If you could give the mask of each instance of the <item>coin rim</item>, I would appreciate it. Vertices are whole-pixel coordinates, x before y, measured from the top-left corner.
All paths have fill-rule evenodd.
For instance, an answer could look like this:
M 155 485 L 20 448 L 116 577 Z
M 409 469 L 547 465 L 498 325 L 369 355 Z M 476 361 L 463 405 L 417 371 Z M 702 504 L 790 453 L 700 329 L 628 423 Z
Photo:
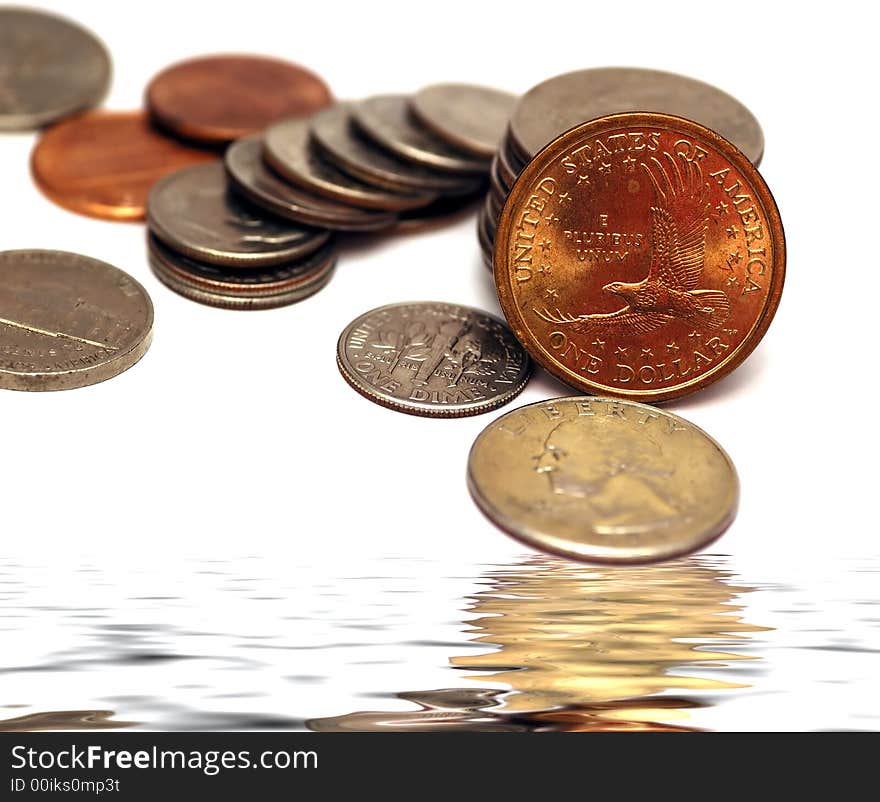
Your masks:
M 468 417 L 491 411 L 508 403 L 521 393 L 532 376 L 534 365 L 527 351 L 523 349 L 525 359 L 522 380 L 504 394 L 481 404 L 471 405 L 453 405 L 445 407 L 429 407 L 406 404 L 404 400 L 383 396 L 376 392 L 368 385 L 360 383 L 358 374 L 347 362 L 345 343 L 348 335 L 363 319 L 385 310 L 406 306 L 422 305 L 439 306 L 453 306 L 486 316 L 507 327 L 507 324 L 497 316 L 472 306 L 443 301 L 421 301 L 397 302 L 383 305 L 367 311 L 355 317 L 342 331 L 337 341 L 336 356 L 336 363 L 340 373 L 347 383 L 362 396 L 375 403 L 386 408 L 420 417 L 435 418 L 457 418 Z
M 107 361 L 64 372 L 18 372 L 0 368 L 0 388 L 19 391 L 59 391 L 80 388 L 98 384 L 121 374 L 138 362 L 147 352 L 152 342 L 154 330 L 154 306 L 149 293 L 137 279 L 114 265 L 87 255 L 56 249 L 13 249 L 0 252 L 0 260 L 19 254 L 37 254 L 61 258 L 72 257 L 78 262 L 85 261 L 122 274 L 140 291 L 146 304 L 145 332 L 141 339 L 135 341 L 129 349 Z
M 322 197 L 297 186 L 290 189 L 305 195 L 313 194 L 317 201 L 330 205 L 337 205 L 343 215 L 338 218 L 324 216 L 319 208 L 298 204 L 297 208 L 303 211 L 293 211 L 292 205 L 277 196 L 255 187 L 246 181 L 230 156 L 249 143 L 253 143 L 257 148 L 262 168 L 283 184 L 286 180 L 261 161 L 262 141 L 261 135 L 243 138 L 231 144 L 224 155 L 223 162 L 227 175 L 235 189 L 260 208 L 292 221 L 337 231 L 368 232 L 382 231 L 395 227 L 399 215 L 393 212 L 380 210 L 369 210 Z M 344 217 L 349 211 L 356 216 L 354 220 Z
M 622 400 L 609 396 L 564 396 L 535 402 L 510 410 L 486 425 L 476 437 L 468 454 L 466 479 L 469 492 L 481 513 L 495 526 L 519 542 L 542 552 L 580 562 L 607 565 L 647 565 L 666 561 L 689 555 L 706 548 L 720 538 L 729 528 L 737 516 L 741 494 L 741 485 L 736 467 L 727 451 L 710 435 L 694 423 L 672 412 L 628 399 Z M 732 494 L 730 506 L 707 530 L 708 534 L 699 540 L 699 546 L 667 550 L 652 558 L 610 558 L 606 556 L 586 556 L 576 551 L 547 546 L 538 539 L 544 536 L 533 527 L 524 526 L 500 510 L 482 494 L 472 469 L 472 459 L 481 440 L 488 435 L 489 430 L 505 418 L 526 409 L 556 403 L 585 401 L 603 400 L 631 405 L 646 412 L 667 416 L 684 424 L 715 446 L 730 469 L 732 480 Z
M 656 403 L 672 400 L 700 390 L 727 376 L 751 354 L 762 340 L 777 311 L 785 279 L 786 247 L 784 232 L 776 202 L 769 188 L 758 170 L 741 151 L 719 134 L 694 121 L 672 115 L 649 112 L 625 112 L 589 121 L 576 126 L 563 133 L 546 146 L 526 167 L 517 179 L 506 200 L 497 224 L 493 258 L 496 289 L 500 304 L 511 329 L 535 361 L 557 378 L 578 391 L 600 395 Z M 642 125 L 657 127 L 706 140 L 748 181 L 764 210 L 774 249 L 773 273 L 762 310 L 747 336 L 738 347 L 715 367 L 687 382 L 659 390 L 625 390 L 594 382 L 562 366 L 536 339 L 519 312 L 506 259 L 515 208 L 533 180 L 569 146 L 569 141 L 599 135 L 602 130 Z
M 383 189 L 353 177 L 341 170 L 314 147 L 308 121 L 298 118 L 288 118 L 266 128 L 262 137 L 262 157 L 266 165 L 288 182 L 319 196 L 365 209 L 397 212 L 419 208 L 429 204 L 437 198 L 438 193 L 433 191 L 397 190 Z M 307 152 L 305 169 L 296 161 L 289 159 L 278 140 L 283 137 L 283 133 L 278 133 L 284 126 L 301 125 L 305 128 L 306 139 L 305 146 Z M 308 166 L 309 157 L 321 162 L 351 183 L 346 184 L 313 175 Z
M 409 114 L 409 96 L 404 94 L 384 94 L 370 97 L 358 103 L 352 111 L 352 118 L 355 125 L 366 137 L 379 146 L 405 160 L 435 169 L 456 174 L 475 175 L 484 175 L 490 163 L 490 158 L 478 158 L 472 155 L 458 151 L 428 129 L 423 127 L 424 132 L 435 139 L 442 150 L 432 151 L 419 148 L 392 135 L 382 126 L 376 126 L 369 116 L 364 117 L 364 109 L 369 109 L 368 103 L 377 99 L 394 98 L 403 103 Z M 418 127 L 416 122 L 413 127 Z

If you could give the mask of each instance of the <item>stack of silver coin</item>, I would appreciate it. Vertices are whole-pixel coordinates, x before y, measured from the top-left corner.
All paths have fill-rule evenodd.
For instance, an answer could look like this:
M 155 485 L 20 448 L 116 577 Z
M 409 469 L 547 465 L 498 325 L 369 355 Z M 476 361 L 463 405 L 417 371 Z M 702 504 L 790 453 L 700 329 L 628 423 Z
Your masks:
M 519 173 L 548 143 L 567 130 L 586 121 L 613 114 L 637 111 L 666 113 L 696 121 L 719 133 L 739 148 L 755 165 L 759 164 L 764 148 L 763 134 L 757 120 L 746 107 L 719 89 L 692 78 L 655 70 L 632 68 L 593 68 L 562 74 L 544 81 L 526 92 L 514 106 L 502 140 L 490 167 L 490 187 L 478 219 L 478 237 L 486 266 L 492 270 L 495 237 L 498 220 L 507 197 Z
M 230 187 L 222 164 L 218 161 L 188 167 L 169 175 L 154 186 L 147 202 L 148 252 L 151 266 L 159 279 L 170 288 L 189 299 L 217 307 L 236 309 L 266 309 L 295 303 L 315 293 L 326 284 L 333 272 L 336 254 L 330 231 L 324 228 L 308 227 L 265 212 L 242 199 Z
M 340 231 L 378 231 L 446 216 L 465 206 L 475 195 L 484 191 L 491 161 L 515 98 L 497 90 L 466 85 L 439 85 L 426 88 L 411 96 L 397 95 L 375 96 L 359 102 L 341 102 L 306 119 L 291 118 L 268 127 L 262 135 L 239 140 L 228 149 L 225 160 L 229 178 L 238 191 L 259 207 L 297 223 Z
M 290 118 L 269 126 L 262 134 L 241 139 L 229 146 L 223 162 L 190 166 L 163 179 L 153 188 L 147 204 L 148 248 L 152 269 L 167 286 L 193 300 L 224 308 L 259 309 L 295 303 L 324 287 L 335 264 L 334 232 L 372 232 L 419 225 L 452 215 L 484 191 L 491 161 L 516 99 L 510 94 L 483 87 L 445 83 L 428 87 L 411 96 L 382 95 L 356 103 L 340 102 L 307 118 Z

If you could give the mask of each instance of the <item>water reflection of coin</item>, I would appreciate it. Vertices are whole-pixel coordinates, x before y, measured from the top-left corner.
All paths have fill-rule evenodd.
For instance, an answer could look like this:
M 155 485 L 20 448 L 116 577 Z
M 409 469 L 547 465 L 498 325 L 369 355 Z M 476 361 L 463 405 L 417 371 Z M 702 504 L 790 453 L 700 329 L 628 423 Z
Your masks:
M 0 251 L 0 387 L 19 390 L 54 390 L 71 389 L 101 382 L 128 369 L 146 353 L 152 338 L 153 306 L 144 288 L 128 274 L 106 263 L 73 253 L 44 250 Z
M 108 88 L 111 70 L 109 57 L 105 48 L 92 34 L 70 21 L 52 14 L 24 8 L 0 7 L 0 130 L 11 130 L 36 128 L 99 104 Z
M 588 562 L 623 563 L 648 563 L 688 554 L 709 544 L 726 530 L 735 516 L 740 488 L 733 464 L 722 448 L 702 430 L 678 416 L 649 406 L 604 398 L 570 397 L 524 406 L 492 422 L 475 441 L 468 462 L 468 485 L 477 504 L 493 522 L 508 533 L 537 549 Z
M 495 236 L 495 280 L 502 309 L 515 334 L 538 362 L 561 380 L 583 392 L 625 397 L 649 402 L 666 400 L 692 393 L 729 374 L 755 349 L 772 321 L 781 295 L 785 272 L 785 243 L 780 217 L 770 190 L 749 160 L 730 143 L 697 123 L 668 115 L 632 113 L 592 120 L 563 134 L 534 158 L 519 176 L 504 205 Z
M 497 318 L 479 310 L 453 304 L 433 302 L 414 302 L 388 305 L 361 315 L 344 330 L 338 342 L 337 363 L 343 376 L 355 390 L 376 403 L 402 412 L 431 417 L 459 417 L 483 413 L 507 403 L 523 389 L 531 371 L 530 360 L 507 327 Z
M 186 168 L 166 177 L 153 188 L 148 199 L 148 224 L 151 231 L 171 248 L 198 260 L 231 267 L 261 267 L 288 262 L 307 256 L 328 240 L 329 231 L 306 227 L 273 215 L 252 205 L 230 190 L 223 165 L 219 161 Z

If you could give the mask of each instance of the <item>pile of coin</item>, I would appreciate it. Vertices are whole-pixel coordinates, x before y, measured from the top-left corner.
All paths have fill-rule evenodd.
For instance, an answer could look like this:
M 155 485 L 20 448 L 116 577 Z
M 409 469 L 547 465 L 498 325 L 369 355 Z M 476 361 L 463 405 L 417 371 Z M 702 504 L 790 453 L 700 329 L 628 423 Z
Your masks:
M 514 98 L 498 90 L 466 85 L 438 85 L 425 88 L 410 97 L 399 95 L 374 96 L 359 102 L 340 102 L 307 118 L 291 117 L 268 127 L 260 137 L 241 139 L 229 148 L 225 158 L 228 175 L 238 191 L 257 205 L 296 222 L 341 231 L 376 231 L 450 215 L 483 191 L 492 155 Z
M 223 165 L 215 161 L 185 168 L 165 177 L 151 191 L 148 200 L 148 253 L 151 266 L 158 278 L 171 289 L 190 299 L 213 306 L 234 309 L 266 309 L 295 303 L 315 293 L 327 283 L 333 272 L 336 251 L 329 230 L 304 226 L 266 212 L 244 201 L 229 187 Z
M 733 97 L 710 85 L 688 77 L 655 70 L 631 68 L 595 68 L 576 71 L 549 78 L 526 92 L 513 108 L 503 139 L 493 159 L 490 172 L 490 187 L 478 220 L 478 237 L 486 266 L 491 270 L 498 221 L 507 196 L 520 172 L 541 150 L 559 135 L 581 123 L 614 114 L 635 111 L 664 113 L 695 121 L 720 134 L 736 146 L 757 166 L 763 154 L 764 142 L 760 126 L 750 111 Z

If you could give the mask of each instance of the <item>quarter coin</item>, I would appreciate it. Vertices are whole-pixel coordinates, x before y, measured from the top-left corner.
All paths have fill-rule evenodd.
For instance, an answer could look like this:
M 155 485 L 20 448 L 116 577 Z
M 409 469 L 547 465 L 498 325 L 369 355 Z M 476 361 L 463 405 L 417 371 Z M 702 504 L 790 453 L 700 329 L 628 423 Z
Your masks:
M 489 164 L 488 158 L 474 156 L 453 148 L 430 131 L 417 123 L 411 114 L 408 97 L 401 95 L 374 96 L 358 103 L 353 109 L 353 119 L 360 130 L 375 143 L 402 158 L 430 168 L 458 173 L 467 173 L 485 174 Z
M 219 161 L 185 168 L 166 177 L 153 188 L 148 199 L 147 219 L 150 230 L 170 248 L 200 261 L 236 268 L 261 267 L 293 261 L 308 255 L 327 241 L 330 231 L 303 226 L 268 213 L 246 201 L 230 188 L 223 165 Z
M 419 191 L 393 192 L 368 185 L 344 173 L 320 156 L 312 146 L 308 121 L 292 118 L 273 125 L 265 131 L 263 142 L 263 157 L 267 164 L 286 179 L 316 194 L 363 208 L 397 211 L 425 206 L 436 198 L 436 192 Z
M 251 55 L 211 55 L 180 62 L 165 69 L 152 80 L 146 91 L 146 103 L 151 114 L 164 128 L 184 138 L 206 143 L 224 143 L 258 132 L 270 124 L 289 116 L 305 117 L 330 104 L 333 100 L 330 91 L 321 78 L 301 66 L 277 59 Z
M 779 302 L 785 275 L 785 242 L 779 213 L 767 185 L 747 157 L 719 135 L 694 122 L 660 114 L 630 113 L 591 121 L 566 132 L 537 155 L 518 178 L 503 208 L 495 236 L 494 275 L 502 310 L 519 340 L 548 371 L 580 391 L 657 402 L 679 397 L 703 388 L 732 371 L 753 351 L 769 326 Z
M 258 137 L 250 137 L 238 141 L 229 146 L 225 155 L 225 166 L 229 177 L 237 190 L 250 200 L 261 207 L 282 217 L 308 225 L 325 227 L 329 229 L 366 232 L 390 228 L 396 224 L 397 216 L 393 212 L 363 209 L 330 200 L 288 184 L 266 166 L 262 159 L 262 140 Z
M 710 85 L 681 75 L 653 70 L 630 68 L 600 68 L 576 71 L 553 77 L 529 90 L 518 102 L 510 120 L 510 142 L 524 164 L 552 140 L 574 126 L 597 118 L 625 112 L 657 112 L 693 120 L 718 133 L 735 145 L 756 165 L 760 162 L 764 147 L 763 134 L 757 121 L 750 111 L 733 97 Z
M 423 88 L 411 98 L 410 107 L 416 118 L 426 127 L 453 146 L 485 159 L 491 158 L 497 150 L 516 102 L 515 95 L 492 88 L 467 84 L 439 84 Z
M 735 517 L 740 488 L 733 463 L 720 445 L 699 428 L 676 415 L 642 404 L 595 397 L 568 397 L 528 405 L 509 412 L 488 425 L 473 444 L 468 461 L 468 486 L 476 503 L 491 521 L 514 537 L 535 548 L 571 559 L 602 563 L 649 563 L 685 555 L 707 546 L 727 529 Z
M 180 143 L 155 131 L 142 112 L 91 112 L 60 123 L 44 132 L 32 152 L 31 163 L 33 177 L 44 194 L 57 204 L 78 213 L 109 220 L 142 220 L 145 216 L 147 196 L 155 183 L 162 177 L 187 165 L 216 159 L 215 155 Z
M 0 252 L 0 388 L 35 391 L 72 389 L 104 381 L 128 369 L 144 355 L 151 342 L 153 326 L 153 307 L 149 295 L 135 279 L 109 264 L 78 254 L 48 250 L 17 250 Z
M 310 119 L 310 129 L 314 144 L 324 157 L 344 172 L 368 184 L 401 192 L 432 192 L 448 194 L 466 194 L 476 191 L 481 185 L 480 179 L 469 176 L 463 177 L 441 172 L 399 159 L 369 142 L 354 129 L 351 119 L 352 104 L 340 103 L 315 115 Z
M 37 128 L 97 105 L 103 98 L 109 86 L 111 74 L 110 58 L 103 44 L 91 33 L 65 18 L 40 11 L 13 7 L 2 7 L 0 11 L 0 130 L 21 130 Z
M 448 303 L 414 302 L 393 304 L 369 311 L 356 319 L 342 332 L 337 345 L 337 363 L 344 378 L 355 390 L 376 403 L 402 412 L 429 417 L 459 417 L 483 413 L 507 403 L 523 389 L 531 373 L 531 365 L 527 355 L 502 321 L 480 310 Z

